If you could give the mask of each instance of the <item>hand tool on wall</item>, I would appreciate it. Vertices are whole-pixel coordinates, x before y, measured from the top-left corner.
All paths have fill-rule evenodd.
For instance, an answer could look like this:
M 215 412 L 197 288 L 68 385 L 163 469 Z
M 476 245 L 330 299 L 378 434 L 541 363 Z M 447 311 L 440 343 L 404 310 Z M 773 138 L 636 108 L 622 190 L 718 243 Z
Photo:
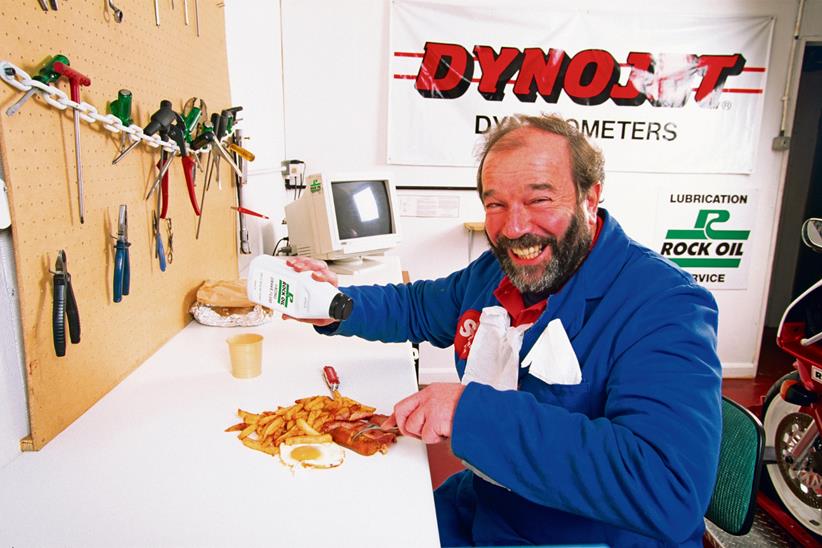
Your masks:
M 219 154 L 230 166 L 238 176 L 242 176 L 242 172 L 221 144 L 223 138 L 228 134 L 227 130 L 233 126 L 233 114 L 237 111 L 242 109 L 242 107 L 234 107 L 231 109 L 226 109 L 222 111 L 220 115 L 212 113 L 212 123 L 214 130 L 211 136 L 211 141 Z M 215 156 L 213 161 L 214 166 L 212 170 L 218 170 L 219 166 L 218 158 Z M 207 173 L 207 181 L 210 181 L 209 175 Z M 219 170 L 217 175 L 219 183 Z
M 61 54 L 56 54 L 43 65 L 33 79 L 44 84 L 50 84 L 59 78 L 61 74 L 54 70 L 54 63 L 60 62 L 66 65 L 70 65 L 68 58 Z M 17 101 L 6 110 L 6 114 L 10 116 L 14 115 L 33 95 L 39 88 L 32 87 Z
M 114 248 L 115 254 L 113 281 L 113 301 L 116 303 L 121 302 L 123 295 L 128 295 L 130 290 L 130 259 L 129 248 L 131 244 L 128 240 L 127 213 L 127 204 L 121 204 L 119 208 L 118 223 L 118 231 Z
M 144 134 L 150 136 L 155 134 L 161 129 L 170 125 L 175 119 L 175 114 L 173 110 L 171 101 L 167 100 L 162 100 L 160 104 L 160 108 L 152 115 L 149 122 L 143 130 Z M 116 156 L 112 162 L 113 165 L 119 162 L 142 141 L 138 140 L 133 142 L 125 149 Z
M 240 213 L 257 217 L 265 219 L 270 219 L 270 217 L 250 209 L 243 207 L 231 206 L 231 210 L 232 209 Z
M 191 145 L 198 127 L 199 127 L 201 118 L 207 118 L 207 106 L 204 100 L 191 96 L 185 104 L 183 110 L 182 115 L 185 126 L 185 139 L 187 144 Z M 196 164 L 199 170 L 204 171 L 199 160 L 199 153 L 193 155 L 193 160 Z
M 237 154 L 247 161 L 254 161 L 256 157 L 253 153 L 233 142 L 228 144 L 227 150 L 233 152 Z
M 160 269 L 163 273 L 166 269 L 166 258 L 159 226 L 159 221 L 156 210 L 152 214 L 152 226 L 155 242 L 155 257 L 158 258 Z
M 196 97 L 191 97 L 186 102 L 183 108 L 182 116 L 185 128 L 185 138 L 187 143 L 191 144 L 194 138 L 200 119 L 207 116 L 207 105 L 203 100 Z
M 200 35 L 199 12 L 198 8 L 199 4 L 199 0 L 194 0 L 195 6 L 195 16 L 196 32 L 196 36 L 199 37 Z
M 155 18 L 156 26 L 160 27 L 160 21 L 159 4 L 159 0 L 154 0 L 155 16 Z
M 173 233 L 172 218 L 166 218 L 167 238 L 167 263 L 170 264 L 173 262 Z
M 213 130 L 211 125 L 204 123 L 200 133 L 191 143 L 191 149 L 197 151 L 213 141 Z M 205 195 L 210 183 L 209 174 L 207 170 L 205 181 L 202 186 L 201 197 L 198 208 L 194 208 L 199 217 L 196 230 L 195 239 L 199 239 L 200 230 L 201 226 Z M 211 160 L 215 147 L 211 146 L 206 162 L 207 168 L 211 168 Z
M 199 216 L 201 212 L 198 205 L 195 192 L 195 185 L 196 169 L 194 155 L 192 154 L 182 157 L 182 165 L 187 187 L 188 195 L 196 216 Z
M 65 355 L 66 347 L 66 323 L 68 323 L 70 342 L 77 345 L 80 341 L 80 321 L 79 312 L 71 280 L 71 276 L 67 269 L 67 258 L 64 250 L 59 250 L 55 264 L 55 270 L 51 272 L 53 276 L 53 311 L 52 320 L 54 349 L 57 356 L 61 357 Z
M 240 250 L 241 254 L 251 254 L 248 232 L 245 221 L 243 203 L 243 194 L 242 190 L 246 183 L 247 165 L 243 157 L 234 151 L 234 160 L 242 170 L 240 175 L 235 174 L 235 185 L 237 196 L 238 218 L 240 245 Z M 232 138 L 233 142 L 229 144 L 229 147 L 234 146 L 241 149 L 242 139 L 242 132 L 238 129 L 233 133 Z
M 188 0 L 184 0 L 184 15 L 185 25 L 188 26 L 189 24 L 188 4 Z
M 161 159 L 158 165 L 159 170 L 159 174 L 146 196 L 147 201 L 160 184 L 160 195 L 161 209 L 160 218 L 166 218 L 168 207 L 168 170 L 173 160 L 175 155 L 164 150 L 161 151 Z M 183 157 L 187 156 L 188 152 L 185 140 L 185 132 L 183 119 L 179 114 L 174 113 L 175 120 L 174 123 L 161 129 L 159 134 L 163 140 L 171 139 L 177 144 Z
M 92 83 L 89 78 L 59 61 L 53 64 L 54 70 L 62 76 L 69 80 L 71 101 L 79 103 L 80 99 L 80 86 L 88 86 Z M 84 202 L 83 179 L 80 148 L 79 126 L 80 114 L 79 110 L 73 109 L 75 137 L 75 151 L 78 192 L 79 214 L 81 224 L 84 223 Z
M 108 6 L 112 11 L 114 18 L 117 23 L 122 23 L 123 19 L 123 14 L 122 10 L 115 6 L 112 0 L 107 0 Z
M 124 126 L 129 126 L 133 124 L 133 120 L 131 116 L 132 100 L 132 94 L 130 90 L 126 89 L 121 89 L 118 93 L 118 98 L 110 103 L 108 107 L 109 112 L 119 119 Z M 121 132 L 121 148 L 125 147 L 126 134 L 127 133 Z
M 212 160 L 211 164 L 207 166 L 206 175 L 206 184 L 210 187 L 211 178 L 216 173 L 216 179 L 219 191 L 222 189 L 221 182 L 221 175 L 219 169 L 219 162 L 220 156 L 214 145 L 212 143 L 213 155 L 211 155 Z M 225 119 L 216 113 L 213 113 L 211 119 L 212 125 L 214 129 L 213 134 L 214 138 L 212 142 L 220 143 L 224 135 L 224 125 Z

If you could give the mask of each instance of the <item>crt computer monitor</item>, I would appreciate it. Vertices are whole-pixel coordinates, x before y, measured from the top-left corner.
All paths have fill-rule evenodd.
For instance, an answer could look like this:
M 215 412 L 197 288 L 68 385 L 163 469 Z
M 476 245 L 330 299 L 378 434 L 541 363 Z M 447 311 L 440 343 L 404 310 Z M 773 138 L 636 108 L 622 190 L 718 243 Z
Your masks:
M 388 176 L 371 174 L 314 174 L 306 177 L 306 187 L 300 197 L 285 208 L 290 246 L 297 255 L 308 256 L 329 261 L 332 270 L 343 273 L 352 273 L 371 266 L 367 261 L 369 255 L 377 255 L 397 245 L 400 240 L 398 225 L 398 204 L 394 187 Z

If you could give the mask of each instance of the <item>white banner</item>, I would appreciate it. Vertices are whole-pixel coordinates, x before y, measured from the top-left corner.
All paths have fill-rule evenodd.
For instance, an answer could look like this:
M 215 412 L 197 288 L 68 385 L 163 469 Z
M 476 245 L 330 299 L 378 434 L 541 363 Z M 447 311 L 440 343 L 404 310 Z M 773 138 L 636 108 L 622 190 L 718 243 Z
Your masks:
M 751 260 L 749 251 L 757 210 L 756 191 L 743 186 L 727 187 L 723 186 L 721 191 L 704 184 L 686 191 L 666 189 L 659 192 L 655 235 L 657 251 L 693 275 L 695 280 L 708 289 L 746 289 Z
M 457 6 L 405 0 L 394 0 L 391 15 L 389 90 L 388 162 L 394 164 L 453 166 L 476 166 L 475 149 L 481 135 L 510 113 L 557 113 L 572 120 L 604 150 L 608 171 L 711 173 L 750 173 L 761 116 L 774 19 L 766 17 L 719 17 L 705 18 L 618 13 L 564 13 L 550 6 L 509 2 L 496 6 Z

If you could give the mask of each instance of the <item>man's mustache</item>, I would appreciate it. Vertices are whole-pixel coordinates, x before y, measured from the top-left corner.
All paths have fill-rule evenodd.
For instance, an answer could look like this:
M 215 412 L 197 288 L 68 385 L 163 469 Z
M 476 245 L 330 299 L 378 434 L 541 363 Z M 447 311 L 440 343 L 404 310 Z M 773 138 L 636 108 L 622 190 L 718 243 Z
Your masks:
M 557 250 L 558 242 L 556 238 L 551 236 L 539 236 L 529 233 L 515 239 L 510 239 L 504 236 L 500 235 L 497 240 L 496 247 L 501 250 L 507 250 L 511 248 L 525 248 L 533 246 L 539 246 L 541 247 L 550 246 L 555 253 Z

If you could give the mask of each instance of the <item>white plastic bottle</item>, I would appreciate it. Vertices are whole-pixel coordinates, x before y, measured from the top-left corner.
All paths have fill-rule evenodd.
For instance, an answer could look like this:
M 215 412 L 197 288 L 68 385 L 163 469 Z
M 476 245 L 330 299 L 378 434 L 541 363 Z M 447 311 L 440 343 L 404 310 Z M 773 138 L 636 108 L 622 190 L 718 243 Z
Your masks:
M 344 320 L 349 316 L 353 308 L 353 300 L 328 282 L 320 282 L 313 279 L 311 271 L 297 272 L 287 265 L 285 259 L 267 255 L 259 255 L 250 262 L 247 284 L 247 291 L 249 300 L 288 315 L 295 318 L 308 319 L 328 318 L 338 320 Z

